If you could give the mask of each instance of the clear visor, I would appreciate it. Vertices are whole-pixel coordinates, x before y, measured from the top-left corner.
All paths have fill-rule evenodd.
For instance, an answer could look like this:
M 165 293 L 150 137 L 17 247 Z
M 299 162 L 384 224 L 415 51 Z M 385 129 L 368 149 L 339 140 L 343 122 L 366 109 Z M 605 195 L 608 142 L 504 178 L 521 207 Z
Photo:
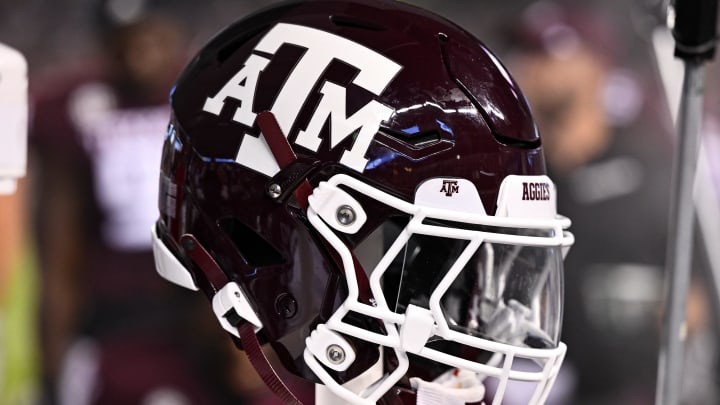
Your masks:
M 494 234 L 540 237 L 549 237 L 552 231 L 531 229 L 475 229 L 471 230 L 487 232 L 482 243 L 478 246 L 465 239 L 457 239 L 413 233 L 403 245 L 385 272 L 383 279 L 383 289 L 388 306 L 397 313 L 403 314 L 410 304 L 429 309 L 431 297 L 451 270 L 456 275 L 440 299 L 440 307 L 450 329 L 472 336 L 521 347 L 546 349 L 558 347 L 562 309 L 562 248 L 558 246 L 534 246 L 504 243 L 492 240 Z M 396 243 L 405 225 L 392 221 L 382 227 L 382 245 L 387 246 Z M 367 257 L 368 251 L 361 249 L 360 261 Z M 365 268 L 374 268 L 370 263 L 363 263 Z M 440 224 L 425 223 L 433 228 Z

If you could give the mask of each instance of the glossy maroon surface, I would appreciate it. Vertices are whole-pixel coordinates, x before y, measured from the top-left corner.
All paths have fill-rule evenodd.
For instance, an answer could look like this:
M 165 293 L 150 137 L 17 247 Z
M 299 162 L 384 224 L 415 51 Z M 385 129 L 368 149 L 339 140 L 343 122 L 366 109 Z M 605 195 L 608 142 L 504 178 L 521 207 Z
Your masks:
M 231 120 L 234 109 L 227 106 L 219 116 L 202 110 L 206 99 L 214 95 L 241 69 L 262 36 L 278 22 L 309 26 L 347 38 L 383 54 L 403 67 L 379 97 L 350 82 L 359 73 L 352 66 L 336 61 L 330 64 L 304 104 L 287 136 L 299 160 L 308 163 L 301 168 L 313 186 L 335 173 L 347 173 L 411 203 L 416 186 L 427 178 L 442 176 L 463 177 L 475 183 L 488 213 L 494 213 L 499 184 L 508 174 L 544 174 L 545 166 L 537 132 L 523 94 L 494 56 L 476 38 L 446 20 L 412 6 L 390 1 L 314 1 L 276 5 L 237 22 L 212 39 L 186 68 L 172 93 L 172 125 L 176 132 L 166 140 L 162 169 L 164 177 L 160 198 L 161 228 L 165 242 L 189 267 L 193 266 L 177 243 L 183 233 L 192 233 L 207 248 L 230 278 L 239 283 L 256 309 L 264 326 L 260 338 L 273 343 L 289 370 L 311 378 L 302 359 L 304 340 L 313 326 L 331 314 L 345 295 L 345 281 L 334 257 L 307 223 L 304 212 L 295 206 L 291 199 L 279 204 L 265 194 L 270 178 L 234 162 L 243 136 L 259 136 L 257 125 L 251 128 Z M 350 136 L 334 148 L 328 147 L 328 124 L 319 135 L 325 141 L 316 153 L 293 143 L 299 131 L 305 129 L 320 100 L 319 88 L 327 80 L 347 88 L 347 114 L 351 114 L 374 99 L 395 111 L 381 126 L 365 155 L 369 162 L 362 173 L 339 164 L 341 154 L 352 146 Z M 257 112 L 270 109 L 288 75 L 304 52 L 299 46 L 281 46 L 259 77 L 252 111 Z M 261 243 L 240 249 L 220 226 L 236 220 L 271 246 L 278 256 L 256 257 L 246 249 L 268 249 Z M 344 239 L 352 248 L 394 211 L 355 194 L 366 208 L 371 219 L 358 234 Z M 378 355 L 370 344 L 356 341 L 359 350 L 366 344 L 368 349 L 340 379 L 345 380 L 363 371 Z M 196 281 L 211 296 L 213 292 L 199 270 L 195 272 Z M 355 321 L 375 330 L 379 326 L 366 319 Z M 175 202 L 167 195 L 173 184 L 178 187 Z

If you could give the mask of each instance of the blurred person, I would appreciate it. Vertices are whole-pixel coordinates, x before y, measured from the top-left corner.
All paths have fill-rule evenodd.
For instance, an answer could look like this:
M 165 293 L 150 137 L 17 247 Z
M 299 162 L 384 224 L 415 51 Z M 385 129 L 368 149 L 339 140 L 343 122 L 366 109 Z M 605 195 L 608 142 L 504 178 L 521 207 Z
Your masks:
M 169 89 L 186 57 L 186 36 L 178 22 L 151 9 L 141 1 L 101 1 L 97 13 L 101 56 L 81 61 L 79 67 L 40 77 L 34 85 L 34 116 L 31 140 L 38 167 L 35 173 L 37 210 L 35 220 L 42 273 L 41 333 L 44 404 L 74 405 L 97 404 L 140 405 L 243 404 L 243 395 L 230 385 L 223 371 L 234 364 L 215 328 L 206 326 L 204 308 L 178 288 L 170 287 L 154 274 L 149 232 L 157 211 L 158 164 L 169 111 L 167 102 Z
M 661 305 L 667 232 L 672 154 L 669 118 L 653 109 L 653 83 L 640 79 L 648 73 L 621 67 L 615 58 L 624 44 L 613 38 L 612 26 L 600 14 L 543 1 L 531 4 L 521 17 L 521 28 L 514 32 L 515 48 L 510 64 L 531 105 L 544 141 L 549 171 L 559 186 L 558 209 L 572 218 L 577 242 L 566 261 L 566 308 L 562 335 L 568 343 L 568 365 L 575 373 L 576 395 L 568 404 L 654 404 L 660 327 L 659 309 Z M 713 325 L 703 313 L 710 307 L 699 282 L 693 284 L 689 314 L 691 341 L 703 330 L 713 333 Z M 708 392 L 699 402 L 686 398 L 685 403 L 714 403 L 718 399 Z M 712 345 L 705 347 L 710 364 L 714 361 Z M 704 375 L 704 381 L 712 384 L 714 376 Z

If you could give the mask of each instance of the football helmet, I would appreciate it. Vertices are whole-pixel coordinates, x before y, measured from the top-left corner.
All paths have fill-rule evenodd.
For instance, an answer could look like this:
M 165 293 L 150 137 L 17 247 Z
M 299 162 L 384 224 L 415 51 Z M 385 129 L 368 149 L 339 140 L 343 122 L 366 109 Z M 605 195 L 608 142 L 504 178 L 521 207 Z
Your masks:
M 316 384 L 316 403 L 437 403 L 438 399 L 499 404 L 511 380 L 531 384 L 529 403 L 544 403 L 564 356 L 565 347 L 559 340 L 563 299 L 563 256 L 573 241 L 568 219 L 556 214 L 556 190 L 546 174 L 540 138 L 524 96 L 501 62 L 471 34 L 438 16 L 409 5 L 393 1 L 337 0 L 278 3 L 236 22 L 215 36 L 184 69 L 171 93 L 172 112 L 162 155 L 159 204 L 160 217 L 153 231 L 157 271 L 170 281 L 206 293 L 222 326 L 248 351 L 251 339 L 271 344 L 280 362 L 274 366 Z

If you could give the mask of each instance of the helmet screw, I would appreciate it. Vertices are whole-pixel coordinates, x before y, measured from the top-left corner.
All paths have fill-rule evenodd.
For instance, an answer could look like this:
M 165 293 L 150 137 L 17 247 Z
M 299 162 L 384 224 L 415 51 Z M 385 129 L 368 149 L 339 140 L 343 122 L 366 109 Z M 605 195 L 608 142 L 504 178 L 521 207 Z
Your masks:
M 297 302 L 291 294 L 287 293 L 283 293 L 276 297 L 275 303 L 275 307 L 276 313 L 286 319 L 294 317 L 297 312 L 298 308 Z
M 327 349 L 326 354 L 327 358 L 331 363 L 336 365 L 342 363 L 345 359 L 346 355 L 344 350 L 340 346 L 335 344 L 331 344 Z
M 271 198 L 275 199 L 279 198 L 282 192 L 281 186 L 276 183 L 272 183 L 268 188 L 267 193 Z
M 186 250 L 190 251 L 194 250 L 196 246 L 194 241 L 192 239 L 188 237 L 184 237 L 181 242 L 183 246 Z
M 356 218 L 356 214 L 352 207 L 345 205 L 341 205 L 336 212 L 336 217 L 339 223 L 346 226 L 350 225 L 355 222 Z

